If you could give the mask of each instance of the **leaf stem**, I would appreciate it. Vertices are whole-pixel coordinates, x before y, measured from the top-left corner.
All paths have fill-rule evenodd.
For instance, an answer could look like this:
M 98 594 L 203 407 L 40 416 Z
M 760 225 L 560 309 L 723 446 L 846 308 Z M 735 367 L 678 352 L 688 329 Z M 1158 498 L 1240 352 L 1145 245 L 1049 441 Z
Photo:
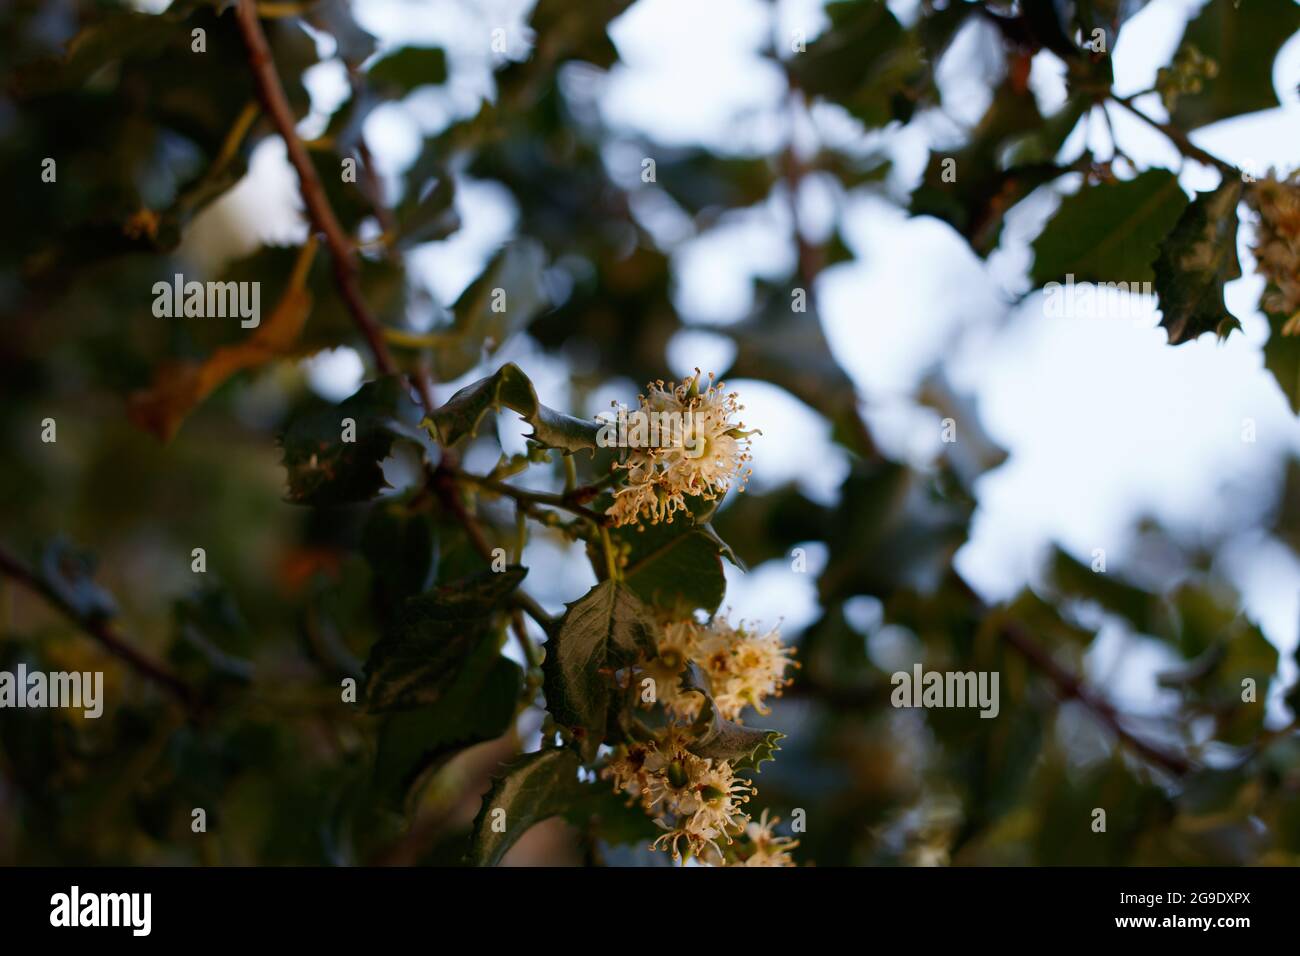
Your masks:
M 611 537 L 608 529 L 605 525 L 601 525 L 600 530 L 602 546 L 606 563 L 606 569 L 609 580 L 617 582 L 622 579 L 613 549 Z

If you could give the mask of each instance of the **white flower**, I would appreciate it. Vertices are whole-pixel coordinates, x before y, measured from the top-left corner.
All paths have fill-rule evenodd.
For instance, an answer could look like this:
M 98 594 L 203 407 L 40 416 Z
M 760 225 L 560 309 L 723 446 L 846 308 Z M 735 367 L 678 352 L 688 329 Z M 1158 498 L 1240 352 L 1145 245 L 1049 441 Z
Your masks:
M 764 809 L 758 821 L 750 820 L 745 829 L 745 835 L 752 850 L 735 865 L 750 867 L 792 867 L 796 865 L 790 851 L 799 845 L 798 841 L 788 837 L 776 836 L 774 829 L 780 818 L 773 817 L 769 821 L 769 810 Z
M 1264 310 L 1288 318 L 1282 330 L 1283 335 L 1300 334 L 1300 171 L 1296 171 L 1281 181 L 1272 173 L 1251 186 L 1245 198 L 1259 216 L 1255 245 L 1252 250 L 1257 262 L 1256 271 L 1268 280 L 1269 286 L 1260 302 Z
M 753 792 L 752 785 L 738 779 L 728 762 L 699 757 L 689 751 L 690 735 L 683 727 L 669 726 L 658 739 L 622 748 L 600 773 L 603 778 L 613 780 L 616 792 L 625 792 L 638 799 L 664 833 L 651 844 L 653 849 L 667 849 L 679 860 L 684 853 L 707 860 L 721 859 L 721 843 L 730 844 L 745 828 L 750 820 L 741 808 Z
M 659 441 L 626 449 L 626 458 L 613 466 L 626 472 L 625 483 L 615 494 L 615 502 L 606 510 L 616 526 L 631 524 L 671 522 L 677 512 L 687 510 L 689 497 L 715 500 L 725 494 L 737 479 L 742 487 L 748 476 L 750 434 L 733 417 L 741 410 L 736 393 L 726 393 L 724 383 L 714 384 L 710 373 L 709 386 L 701 392 L 698 368 L 695 376 L 679 384 L 654 382 L 647 387 L 648 394 L 639 396 L 639 408 L 631 415 L 656 424 Z M 621 418 L 628 411 L 620 408 Z
M 699 630 L 692 656 L 709 677 L 715 704 L 724 719 L 739 721 L 745 706 L 752 706 L 761 715 L 771 712 L 764 702 L 771 697 L 779 697 L 791 680 L 785 676 L 786 668 L 797 665 L 791 659 L 793 649 L 782 645 L 778 628 L 760 632 L 744 625 L 733 627 L 725 619 L 715 616 L 708 626 Z

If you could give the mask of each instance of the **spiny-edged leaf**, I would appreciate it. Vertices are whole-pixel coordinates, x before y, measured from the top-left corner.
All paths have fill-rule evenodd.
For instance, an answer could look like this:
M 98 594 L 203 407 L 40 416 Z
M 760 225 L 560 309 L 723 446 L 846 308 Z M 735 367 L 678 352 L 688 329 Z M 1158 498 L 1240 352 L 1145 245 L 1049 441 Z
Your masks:
M 433 351 L 434 372 L 443 380 L 455 379 L 474 368 L 486 355 L 490 356 L 516 333 L 523 330 L 536 316 L 551 304 L 542 280 L 547 258 L 539 243 L 529 240 L 515 240 L 505 245 L 494 257 L 479 277 L 467 287 L 452 307 L 453 321 L 449 327 L 437 330 L 446 340 Z
M 555 636 L 548 641 L 543 668 L 548 709 L 559 724 L 574 730 L 587 760 L 592 758 L 605 735 L 614 671 L 632 664 L 640 657 L 654 655 L 656 648 L 654 625 L 642 603 L 629 588 L 608 579 L 597 585 L 582 598 L 570 604 Z
M 405 47 L 394 51 L 384 53 L 369 69 L 367 75 L 371 84 L 389 95 L 402 96 L 419 86 L 441 84 L 447 80 L 446 52 L 439 47 Z
M 508 363 L 494 374 L 460 389 L 424 423 L 441 445 L 450 446 L 467 436 L 475 436 L 483 418 L 489 413 L 508 408 L 520 414 L 533 428 L 530 438 L 541 445 L 569 452 L 585 449 L 595 451 L 600 426 L 595 420 L 588 421 L 555 411 L 540 404 L 530 380 L 514 363 Z
M 499 573 L 487 572 L 408 600 L 394 626 L 372 649 L 366 665 L 366 697 L 370 712 L 404 709 L 437 702 L 458 681 L 482 643 L 495 643 L 495 613 L 526 575 L 526 569 L 514 565 Z
M 417 790 L 412 787 L 467 747 L 499 737 L 509 728 L 517 707 L 523 672 L 513 661 L 500 656 L 494 642 L 483 642 L 456 681 L 443 696 L 431 705 L 386 716 L 378 736 L 375 781 L 380 796 L 395 807 L 402 807 Z
M 696 738 L 690 749 L 696 756 L 727 762 L 736 770 L 752 769 L 758 771 L 763 762 L 774 758 L 774 751 L 781 749 L 776 745 L 785 735 L 779 732 L 748 727 L 725 719 L 718 713 L 711 697 L 706 693 L 695 726 Z
M 288 476 L 288 500 L 294 503 L 314 505 L 335 505 L 370 500 L 386 485 L 381 465 L 401 431 L 400 415 L 413 406 L 400 379 L 395 376 L 385 376 L 362 386 L 356 393 L 337 406 L 325 404 L 294 417 L 279 439 Z M 355 441 L 343 441 L 346 419 L 355 424 Z
M 1278 52 L 1287 39 L 1300 28 L 1300 6 L 1292 0 L 1210 0 L 1187 28 L 1180 47 L 1193 46 L 1218 64 L 1217 77 L 1204 80 L 1202 92 L 1179 95 L 1171 117 L 1174 126 L 1188 130 L 1230 117 L 1279 106 L 1273 82 L 1273 65 Z
M 1151 264 L 1156 257 L 1159 243 L 1167 236 L 1188 203 L 1173 173 L 1153 168 L 1130 181 L 1087 186 L 1065 199 L 1034 245 L 1035 260 L 1032 274 L 1035 285 L 1064 280 L 1071 274 L 1077 282 L 1142 282 L 1154 279 Z
M 1263 349 L 1266 368 L 1271 372 L 1287 399 L 1293 413 L 1300 415 L 1300 336 L 1282 334 L 1289 319 L 1285 316 L 1271 313 L 1267 315 L 1270 326 L 1270 336 Z
M 720 554 L 720 539 L 708 524 L 701 526 L 679 517 L 677 521 L 646 526 L 640 532 L 632 525 L 610 531 L 616 544 L 621 543 L 628 547 L 623 575 L 625 583 L 645 602 L 683 617 L 698 608 L 712 614 L 723 600 L 726 585 Z
M 547 749 L 521 756 L 507 766 L 503 776 L 496 778 L 486 794 L 474 823 L 469 862 L 477 866 L 496 866 L 515 842 L 535 824 L 550 817 L 563 814 L 587 796 L 577 776 L 580 765 L 579 755 L 569 749 Z
M 1171 345 L 1193 340 L 1205 332 L 1214 331 L 1221 339 L 1240 324 L 1228 311 L 1224 297 L 1224 284 L 1240 277 L 1242 273 L 1237 253 L 1237 206 L 1244 188 L 1238 179 L 1227 178 L 1216 190 L 1198 194 L 1179 219 L 1172 232 L 1163 242 L 1154 265 L 1155 285 L 1162 313 L 1161 325 L 1166 328 Z

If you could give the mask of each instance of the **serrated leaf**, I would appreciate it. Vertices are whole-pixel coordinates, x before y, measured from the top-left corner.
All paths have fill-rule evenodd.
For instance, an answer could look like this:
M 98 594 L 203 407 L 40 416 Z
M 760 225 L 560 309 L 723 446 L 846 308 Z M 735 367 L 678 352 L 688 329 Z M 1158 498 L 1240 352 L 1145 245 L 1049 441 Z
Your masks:
M 386 485 L 381 465 L 401 431 L 400 413 L 412 404 L 400 379 L 395 376 L 386 376 L 364 385 L 353 395 L 338 405 L 320 405 L 294 418 L 280 437 L 288 483 L 288 500 L 294 503 L 323 506 L 369 501 Z M 355 422 L 355 441 L 343 441 L 345 418 Z
M 690 749 L 696 756 L 727 762 L 736 770 L 752 769 L 758 771 L 763 762 L 773 759 L 778 743 L 785 735 L 780 732 L 749 727 L 724 719 L 718 712 L 710 696 L 706 692 L 699 716 L 694 726 L 696 738 Z
M 444 695 L 431 705 L 388 715 L 378 734 L 375 780 L 380 795 L 392 805 L 402 807 L 416 791 L 414 786 L 467 747 L 499 737 L 509 728 L 516 712 L 522 681 L 522 671 L 513 661 L 500 656 L 494 642 L 483 642 L 474 658 Z
M 1033 245 L 1035 256 L 1032 278 L 1036 285 L 1065 280 L 1071 274 L 1076 282 L 1142 282 L 1154 280 L 1152 268 L 1161 241 L 1170 233 L 1188 203 L 1173 173 L 1153 168 L 1130 181 L 1087 186 L 1062 201 L 1060 208 Z
M 650 657 L 657 651 L 654 625 L 642 603 L 628 587 L 608 580 L 597 585 L 582 598 L 570 604 L 555 636 L 548 641 L 543 667 L 545 692 L 548 709 L 558 723 L 575 731 L 586 759 L 592 759 L 605 736 L 614 670 L 630 665 L 643 656 Z
M 531 382 L 515 364 L 509 362 L 492 375 L 459 390 L 424 423 L 436 440 L 444 446 L 452 446 L 466 436 L 474 436 L 486 414 L 507 408 L 520 414 L 533 428 L 530 439 L 542 445 L 568 452 L 596 449 L 600 425 L 594 420 L 584 420 L 555 411 L 540 404 Z
M 1162 313 L 1161 324 L 1167 331 L 1171 346 L 1191 341 L 1206 332 L 1215 332 L 1221 339 L 1240 324 L 1228 311 L 1224 297 L 1224 283 L 1240 278 L 1242 272 L 1237 253 L 1237 206 L 1244 188 L 1238 179 L 1226 179 L 1216 190 L 1198 194 L 1179 219 L 1172 232 L 1162 243 L 1154 265 L 1155 285 Z
M 514 335 L 522 330 L 551 303 L 542 280 L 547 258 L 539 243 L 529 240 L 515 240 L 502 247 L 475 281 L 468 286 L 452 307 L 453 321 L 449 327 L 436 330 L 446 341 L 434 349 L 432 358 L 435 373 L 443 380 L 452 380 L 470 371 L 487 356 L 491 356 Z
M 563 814 L 587 795 L 577 776 L 580 764 L 577 754 L 568 749 L 548 749 L 521 756 L 507 766 L 505 774 L 495 780 L 486 794 L 474 823 L 469 862 L 476 866 L 497 866 L 515 842 L 535 824 L 550 817 Z
M 483 643 L 496 643 L 496 613 L 527 573 L 525 568 L 513 566 L 500 573 L 488 572 L 407 600 L 396 623 L 372 649 L 365 668 L 367 708 L 373 713 L 433 704 L 445 696 L 461 677 Z

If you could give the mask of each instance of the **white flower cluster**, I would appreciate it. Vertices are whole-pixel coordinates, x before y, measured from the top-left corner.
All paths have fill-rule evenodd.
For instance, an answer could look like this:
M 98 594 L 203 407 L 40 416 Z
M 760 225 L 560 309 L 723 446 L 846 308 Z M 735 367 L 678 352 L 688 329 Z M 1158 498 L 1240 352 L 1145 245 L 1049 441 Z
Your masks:
M 627 449 L 626 458 L 613 466 L 626 472 L 626 483 L 616 491 L 614 503 L 606 510 L 614 525 L 672 522 L 674 513 L 688 509 L 687 497 L 715 500 L 728 491 L 732 482 L 739 478 L 742 490 L 749 473 L 745 470 L 751 434 L 732 418 L 741 410 L 736 393 L 726 393 L 724 383 L 714 384 L 710 373 L 709 386 L 701 392 L 699 369 L 694 376 L 679 385 L 660 381 L 648 385 L 648 394 L 639 396 L 640 407 L 635 414 L 652 421 L 665 420 L 686 423 L 670 443 Z M 687 433 L 691 441 L 682 440 Z
M 748 706 L 761 715 L 769 714 L 766 699 L 779 696 L 792 679 L 785 676 L 786 669 L 799 666 L 792 659 L 795 650 L 782 644 L 778 627 L 762 631 L 745 624 L 734 626 L 720 616 L 715 616 L 709 623 L 701 624 L 693 620 L 674 621 L 663 626 L 658 644 L 658 656 L 645 670 L 656 682 L 658 699 L 675 717 L 695 719 L 703 698 L 698 692 L 681 686 L 681 677 L 688 663 L 695 663 L 707 677 L 718 712 L 724 719 L 743 723 L 742 713 Z
M 756 824 L 742 808 L 756 791 L 751 784 L 737 778 L 731 764 L 697 756 L 689 749 L 694 740 L 690 726 L 699 716 L 704 697 L 700 691 L 681 685 L 688 664 L 695 663 L 708 677 L 718 714 L 736 722 L 747 705 L 766 714 L 765 699 L 778 695 L 789 680 L 784 675 L 794 650 L 781 645 L 778 629 L 760 632 L 716 618 L 706 626 L 691 620 L 670 622 L 662 627 L 657 656 L 637 669 L 637 679 L 653 678 L 657 702 L 674 721 L 650 740 L 621 746 L 601 774 L 612 781 L 615 789 L 638 801 L 664 832 L 652 847 L 670 850 L 675 860 L 686 854 L 711 865 L 794 866 L 790 852 L 798 842 L 775 835 L 766 811 Z
M 1282 329 L 1284 335 L 1300 334 L 1300 169 L 1284 179 L 1279 179 L 1272 173 L 1251 186 L 1247 193 L 1247 201 L 1259 216 L 1256 243 L 1252 250 L 1257 263 L 1257 272 L 1268 280 L 1269 286 L 1260 302 L 1264 310 L 1288 319 Z

